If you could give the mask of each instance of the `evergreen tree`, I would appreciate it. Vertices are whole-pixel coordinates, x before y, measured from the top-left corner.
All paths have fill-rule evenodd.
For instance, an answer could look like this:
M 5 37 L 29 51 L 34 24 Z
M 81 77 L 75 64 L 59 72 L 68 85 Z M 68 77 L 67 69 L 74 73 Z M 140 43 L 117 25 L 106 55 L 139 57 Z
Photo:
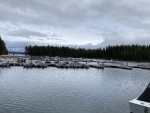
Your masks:
M 0 37 L 0 55 L 8 54 L 7 47 L 6 49 L 5 42 L 1 39 L 1 35 Z
M 109 44 L 109 46 L 105 48 L 93 49 L 73 48 L 66 47 L 62 46 L 63 47 L 49 46 L 29 46 L 25 47 L 25 53 L 29 55 L 43 56 L 44 55 L 54 56 L 69 57 L 82 58 L 92 58 L 109 59 L 119 60 L 132 61 L 150 61 L 150 46 L 148 46 L 142 45 L 144 46 L 136 45 L 125 45 L 121 44 L 123 45 L 110 46 Z

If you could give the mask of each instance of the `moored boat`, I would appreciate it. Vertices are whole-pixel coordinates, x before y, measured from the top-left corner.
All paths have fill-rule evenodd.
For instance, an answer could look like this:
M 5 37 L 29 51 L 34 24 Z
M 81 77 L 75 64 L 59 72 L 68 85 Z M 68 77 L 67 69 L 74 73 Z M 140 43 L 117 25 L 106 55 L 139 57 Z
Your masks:
M 30 60 L 25 60 L 27 61 L 23 64 L 25 68 L 32 68 L 33 66 L 32 61 Z
M 38 60 L 34 60 L 32 61 L 33 67 L 42 68 L 46 68 L 47 66 L 45 62 L 43 61 Z
M 4 61 L 0 62 L 0 67 L 9 67 L 10 65 L 9 61 Z

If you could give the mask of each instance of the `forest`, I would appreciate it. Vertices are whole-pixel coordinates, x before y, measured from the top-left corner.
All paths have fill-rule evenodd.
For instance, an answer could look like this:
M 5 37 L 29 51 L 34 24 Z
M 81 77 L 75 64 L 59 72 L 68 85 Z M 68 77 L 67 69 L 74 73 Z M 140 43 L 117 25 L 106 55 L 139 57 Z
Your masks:
M 0 55 L 3 55 L 8 54 L 8 53 L 5 43 L 1 38 L 1 35 L 0 37 Z
M 63 47 L 49 46 L 32 46 L 30 45 L 25 47 L 25 54 L 29 55 L 38 56 L 55 56 L 66 57 L 83 58 L 90 58 L 107 59 L 119 60 L 132 61 L 150 61 L 150 45 L 144 46 L 146 45 L 140 46 L 142 45 L 122 45 L 110 46 L 110 45 L 104 48 L 92 49 L 75 48 L 71 48 L 62 46 Z

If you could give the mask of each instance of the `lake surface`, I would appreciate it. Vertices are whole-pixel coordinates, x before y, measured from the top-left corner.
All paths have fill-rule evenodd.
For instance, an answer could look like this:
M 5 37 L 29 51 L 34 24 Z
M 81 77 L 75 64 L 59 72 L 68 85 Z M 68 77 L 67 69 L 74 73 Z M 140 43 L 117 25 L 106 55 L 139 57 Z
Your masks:
M 127 70 L 111 68 L 105 68 L 104 70 L 91 68 L 89 69 L 58 69 L 54 67 L 49 67 L 45 69 L 35 69 L 37 68 L 30 69 L 26 69 L 22 67 L 12 67 L 8 68 L 0 68 L 0 113 L 129 113 L 129 100 L 133 99 L 139 96 L 145 89 L 150 81 L 150 70 L 139 69 Z

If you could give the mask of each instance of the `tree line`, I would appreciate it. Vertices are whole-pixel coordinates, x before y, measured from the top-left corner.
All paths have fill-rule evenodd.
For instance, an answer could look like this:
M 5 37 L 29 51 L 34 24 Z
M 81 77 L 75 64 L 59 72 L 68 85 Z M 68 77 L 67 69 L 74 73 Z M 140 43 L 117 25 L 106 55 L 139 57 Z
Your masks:
M 1 35 L 0 37 L 0 55 L 8 54 L 8 51 L 6 47 L 5 42 L 1 39 Z
M 150 45 L 144 46 L 146 45 L 140 46 L 142 45 L 122 45 L 110 46 L 110 45 L 104 48 L 92 49 L 75 48 L 71 48 L 62 46 L 63 47 L 49 46 L 38 46 L 34 45 L 36 46 L 26 46 L 25 48 L 25 52 L 27 55 L 40 56 L 54 56 L 69 57 L 80 58 L 78 57 L 87 58 L 92 58 L 109 59 L 117 60 L 134 61 L 150 61 Z

